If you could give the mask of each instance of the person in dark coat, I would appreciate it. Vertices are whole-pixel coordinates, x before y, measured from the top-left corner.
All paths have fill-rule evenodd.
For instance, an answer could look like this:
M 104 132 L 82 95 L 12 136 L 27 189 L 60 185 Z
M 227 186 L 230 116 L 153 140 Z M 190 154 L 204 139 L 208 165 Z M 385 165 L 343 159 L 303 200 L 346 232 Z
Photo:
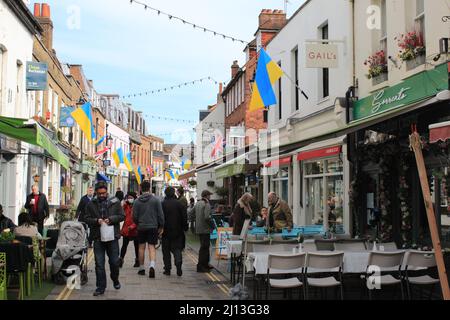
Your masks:
M 107 183 L 100 182 L 95 186 L 96 196 L 87 206 L 86 211 L 86 220 L 90 228 L 94 242 L 94 247 L 96 279 L 96 289 L 93 296 L 98 296 L 104 294 L 107 284 L 105 266 L 105 252 L 108 256 L 111 274 L 110 275 L 115 289 L 119 290 L 121 287 L 119 280 L 119 245 L 118 240 L 121 236 L 120 231 L 120 222 L 124 221 L 125 217 L 123 209 L 119 200 L 115 197 L 108 199 L 108 194 Z M 104 226 L 114 226 L 114 240 L 106 242 L 101 242 L 101 227 Z
M 94 195 L 94 188 L 90 186 L 91 187 L 88 187 L 86 195 L 85 195 L 81 198 L 76 211 L 76 217 L 78 221 L 86 223 L 85 219 L 86 211 L 87 204 L 93 199 Z M 89 247 L 92 247 L 93 242 L 91 233 L 90 232 L 88 237 Z
M 178 276 L 182 276 L 182 251 L 185 246 L 185 233 L 188 229 L 187 214 L 187 209 L 176 197 L 174 187 L 168 187 L 165 191 L 166 196 L 162 204 L 164 215 L 164 219 L 165 223 L 164 228 L 164 232 L 162 236 L 162 248 L 164 264 L 164 275 L 170 275 L 172 265 L 171 260 L 171 253 L 173 254 Z
M 0 232 L 1 232 L 6 229 L 10 229 L 11 232 L 14 232 L 14 230 L 16 227 L 12 220 L 5 216 L 4 216 L 3 212 L 3 208 L 1 204 L 0 207 Z
M 179 187 L 177 191 L 178 191 L 178 197 L 179 203 L 180 201 L 183 205 L 183 206 L 187 208 L 188 206 L 188 202 L 186 197 L 185 196 L 185 192 L 183 187 Z
M 247 219 L 252 219 L 252 209 L 250 204 L 254 197 L 249 193 L 245 193 L 238 201 L 230 218 L 230 224 L 233 228 L 233 235 L 240 235 L 245 221 Z
M 39 233 L 43 235 L 44 222 L 49 216 L 49 205 L 45 194 L 41 193 L 39 189 L 38 185 L 32 185 L 32 193 L 27 196 L 25 204 L 25 208 L 28 209 L 28 212 L 31 217 L 33 222 L 37 223 Z

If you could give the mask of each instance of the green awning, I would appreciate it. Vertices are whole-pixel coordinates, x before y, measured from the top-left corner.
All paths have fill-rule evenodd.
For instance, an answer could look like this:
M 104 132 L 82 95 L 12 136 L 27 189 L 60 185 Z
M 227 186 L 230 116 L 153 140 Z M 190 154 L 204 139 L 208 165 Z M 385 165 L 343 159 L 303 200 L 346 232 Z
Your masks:
M 60 150 L 52 139 L 39 124 L 24 124 L 29 120 L 16 118 L 0 117 L 0 133 L 21 141 L 41 147 L 45 150 L 59 163 L 66 169 L 69 169 L 69 158 Z
M 240 174 L 245 173 L 245 164 L 233 164 L 217 169 L 216 170 L 216 179 L 220 179 L 229 177 Z

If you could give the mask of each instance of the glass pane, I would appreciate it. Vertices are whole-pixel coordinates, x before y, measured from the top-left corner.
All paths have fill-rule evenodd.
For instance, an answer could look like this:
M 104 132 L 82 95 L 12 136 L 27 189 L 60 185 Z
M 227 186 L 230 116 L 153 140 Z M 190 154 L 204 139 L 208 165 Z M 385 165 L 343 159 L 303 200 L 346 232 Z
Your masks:
M 340 159 L 333 159 L 327 161 L 327 173 L 332 173 L 343 172 L 343 164 Z
M 323 178 L 315 178 L 313 179 L 308 179 L 308 191 L 307 189 L 308 194 L 307 196 L 308 202 L 307 204 L 308 216 L 312 224 L 323 224 L 324 201 L 323 196 Z
M 416 13 L 418 17 L 420 14 L 424 13 L 424 0 L 416 0 Z
M 318 174 L 322 174 L 324 171 L 324 162 L 322 161 L 318 161 L 314 162 L 311 162 L 306 164 L 306 173 L 307 175 Z
M 279 173 L 281 178 L 287 178 L 289 174 L 289 168 L 287 167 L 283 168 L 282 168 Z
M 281 193 L 281 197 L 284 201 L 288 202 L 288 180 L 282 180 L 281 183 L 281 189 L 282 187 Z
M 343 223 L 343 213 L 344 195 L 344 191 L 343 176 L 336 176 L 334 177 L 327 177 L 327 181 L 326 185 L 327 189 L 326 191 L 327 203 L 328 220 L 329 226 L 329 230 L 334 233 L 338 232 L 339 233 L 343 231 L 342 227 Z

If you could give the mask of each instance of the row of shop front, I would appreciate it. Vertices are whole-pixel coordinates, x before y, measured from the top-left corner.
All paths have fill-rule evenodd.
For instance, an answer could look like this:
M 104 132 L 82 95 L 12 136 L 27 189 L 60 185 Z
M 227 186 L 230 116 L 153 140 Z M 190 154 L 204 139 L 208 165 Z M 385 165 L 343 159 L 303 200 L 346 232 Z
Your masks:
M 366 98 L 353 102 L 351 111 L 354 118 L 341 128 L 317 136 L 279 147 L 277 152 L 267 157 L 259 157 L 257 149 L 246 149 L 245 154 L 223 164 L 217 160 L 215 164 L 216 179 L 224 181 L 224 186 L 229 189 L 228 205 L 232 207 L 244 192 L 251 192 L 260 204 L 267 206 L 267 194 L 274 191 L 292 207 L 295 223 L 301 225 L 319 224 L 332 231 L 343 232 L 356 236 L 367 236 L 384 241 L 393 241 L 402 246 L 430 243 L 429 229 L 414 154 L 409 147 L 409 136 L 415 127 L 423 138 L 425 162 L 441 238 L 445 245 L 450 245 L 450 103 L 448 99 L 449 80 L 448 76 L 450 66 L 443 64 L 432 70 L 424 71 L 405 80 L 400 84 L 381 90 Z

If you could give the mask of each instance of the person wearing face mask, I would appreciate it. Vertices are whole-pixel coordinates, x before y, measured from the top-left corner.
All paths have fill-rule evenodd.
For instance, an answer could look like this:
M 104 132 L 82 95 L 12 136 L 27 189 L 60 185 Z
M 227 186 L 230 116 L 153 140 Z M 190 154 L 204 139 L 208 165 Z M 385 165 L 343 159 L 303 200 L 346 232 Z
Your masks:
M 49 207 L 46 195 L 40 192 L 38 185 L 32 185 L 32 193 L 27 196 L 25 204 L 25 208 L 27 209 L 32 221 L 37 223 L 39 233 L 43 235 L 44 222 L 49 216 Z
M 92 201 L 88 203 L 86 210 L 86 220 L 91 229 L 92 237 L 94 241 L 95 270 L 96 274 L 96 289 L 93 296 L 104 295 L 107 285 L 105 266 L 105 254 L 109 256 L 110 274 L 113 285 L 117 291 L 122 287 L 119 281 L 119 250 L 120 228 L 120 224 L 125 218 L 124 212 L 120 202 L 116 197 L 108 199 L 108 188 L 106 182 L 98 182 L 95 187 L 96 195 Z M 102 241 L 101 232 L 102 225 L 109 226 L 113 226 L 114 238 L 112 241 Z
M 120 254 L 119 265 L 121 267 L 123 266 L 123 262 L 126 254 L 129 242 L 133 241 L 134 245 L 135 253 L 135 262 L 134 266 L 135 268 L 139 267 L 139 244 L 137 238 L 137 226 L 134 222 L 133 217 L 133 205 L 138 195 L 134 192 L 129 192 L 125 198 L 125 202 L 123 207 L 125 214 L 125 221 L 123 225 L 121 230 L 121 234 L 123 238 L 123 242 Z

